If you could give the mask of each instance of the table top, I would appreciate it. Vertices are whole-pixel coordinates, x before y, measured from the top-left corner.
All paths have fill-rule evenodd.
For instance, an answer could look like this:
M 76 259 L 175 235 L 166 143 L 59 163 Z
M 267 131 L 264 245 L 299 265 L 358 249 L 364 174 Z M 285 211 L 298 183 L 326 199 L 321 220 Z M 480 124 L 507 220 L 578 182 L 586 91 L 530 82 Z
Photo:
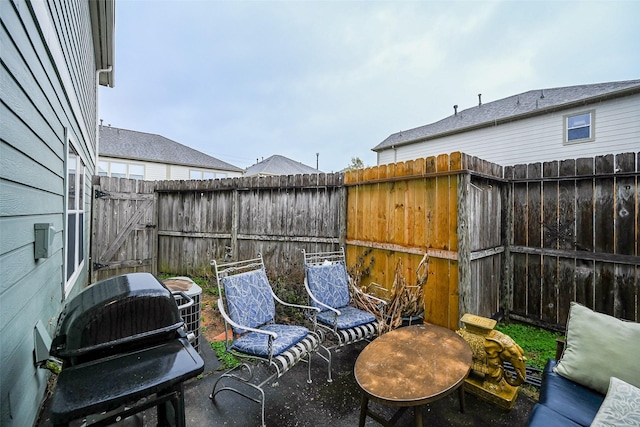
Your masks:
M 472 352 L 467 342 L 454 332 L 448 329 L 433 325 L 417 325 L 395 329 L 375 339 L 361 352 L 356 362 L 354 372 L 357 383 L 369 397 L 387 404 L 398 406 L 410 406 L 424 404 L 438 399 L 457 389 L 469 373 L 472 359 Z

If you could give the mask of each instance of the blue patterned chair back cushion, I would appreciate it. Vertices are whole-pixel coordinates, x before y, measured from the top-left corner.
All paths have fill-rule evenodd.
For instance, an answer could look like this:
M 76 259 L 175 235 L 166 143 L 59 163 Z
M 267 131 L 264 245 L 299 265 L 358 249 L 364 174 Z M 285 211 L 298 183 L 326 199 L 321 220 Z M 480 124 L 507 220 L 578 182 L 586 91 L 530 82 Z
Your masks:
M 333 263 L 324 265 L 306 266 L 307 280 L 310 291 L 318 300 L 331 307 L 338 308 L 348 305 L 350 300 L 347 275 L 344 263 Z M 313 300 L 311 302 L 313 306 L 319 306 Z
M 275 305 L 268 280 L 264 270 L 256 270 L 248 272 L 221 278 L 223 284 L 229 315 L 234 322 L 247 326 L 255 328 L 273 320 L 275 316 Z M 244 333 L 243 329 L 233 328 L 235 333 Z

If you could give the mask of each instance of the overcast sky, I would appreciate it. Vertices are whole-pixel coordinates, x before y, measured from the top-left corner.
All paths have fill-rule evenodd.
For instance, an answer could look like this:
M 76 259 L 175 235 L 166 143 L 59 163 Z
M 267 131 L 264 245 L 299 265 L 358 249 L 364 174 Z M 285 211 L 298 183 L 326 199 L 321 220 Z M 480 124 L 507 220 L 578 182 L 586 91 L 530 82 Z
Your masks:
M 301 162 L 325 172 L 340 171 L 358 156 L 368 167 L 377 164 L 372 148 L 393 133 L 434 122 L 453 114 L 454 103 L 462 110 L 477 105 L 479 92 L 486 103 L 529 90 L 640 78 L 640 1 L 446 1 L 152 1 L 116 0 L 115 88 L 100 88 L 99 117 L 114 127 L 159 134 L 244 169 L 276 153 Z

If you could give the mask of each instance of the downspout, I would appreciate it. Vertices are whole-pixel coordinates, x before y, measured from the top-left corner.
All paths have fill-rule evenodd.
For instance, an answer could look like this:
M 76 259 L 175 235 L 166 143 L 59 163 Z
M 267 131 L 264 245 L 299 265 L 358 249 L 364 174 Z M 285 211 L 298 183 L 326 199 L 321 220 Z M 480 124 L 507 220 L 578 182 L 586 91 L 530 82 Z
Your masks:
M 99 110 L 99 99 L 100 73 L 112 72 L 113 66 L 110 66 L 106 68 L 96 70 L 96 92 L 95 100 L 96 98 L 95 113 L 95 153 L 94 174 L 99 175 L 99 131 L 100 121 L 98 112 Z M 89 237 L 88 258 L 88 263 L 89 283 L 92 283 L 94 278 L 92 250 L 92 239 Z M 91 219 L 89 220 L 88 235 L 92 237 L 92 230 L 91 228 L 93 224 L 93 179 L 91 179 L 89 196 L 89 200 L 92 205 L 89 210 L 91 213 Z
M 99 108 L 99 88 L 100 84 L 99 81 L 101 73 L 111 72 L 114 66 L 109 66 L 108 68 L 100 69 L 96 70 L 96 103 L 95 112 L 96 118 L 95 129 L 96 127 L 95 134 L 95 145 L 96 149 L 95 154 L 96 158 L 95 159 L 95 164 L 96 168 L 98 167 L 99 149 L 99 116 L 98 112 Z

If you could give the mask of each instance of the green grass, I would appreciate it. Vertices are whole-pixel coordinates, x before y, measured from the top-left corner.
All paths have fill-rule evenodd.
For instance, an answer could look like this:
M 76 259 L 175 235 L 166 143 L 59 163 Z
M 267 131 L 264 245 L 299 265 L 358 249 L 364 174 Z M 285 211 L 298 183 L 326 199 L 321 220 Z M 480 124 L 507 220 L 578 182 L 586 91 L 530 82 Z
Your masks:
M 239 365 L 240 361 L 234 356 L 230 353 L 226 351 L 226 347 L 224 341 L 214 341 L 210 343 L 212 348 L 215 352 L 218 358 L 221 362 L 220 370 L 224 370 L 233 368 Z
M 564 336 L 561 334 L 532 326 L 514 323 L 505 324 L 500 322 L 495 329 L 511 337 L 525 352 L 528 366 L 542 370 L 548 358 L 554 358 L 556 350 L 556 338 L 560 338 Z

